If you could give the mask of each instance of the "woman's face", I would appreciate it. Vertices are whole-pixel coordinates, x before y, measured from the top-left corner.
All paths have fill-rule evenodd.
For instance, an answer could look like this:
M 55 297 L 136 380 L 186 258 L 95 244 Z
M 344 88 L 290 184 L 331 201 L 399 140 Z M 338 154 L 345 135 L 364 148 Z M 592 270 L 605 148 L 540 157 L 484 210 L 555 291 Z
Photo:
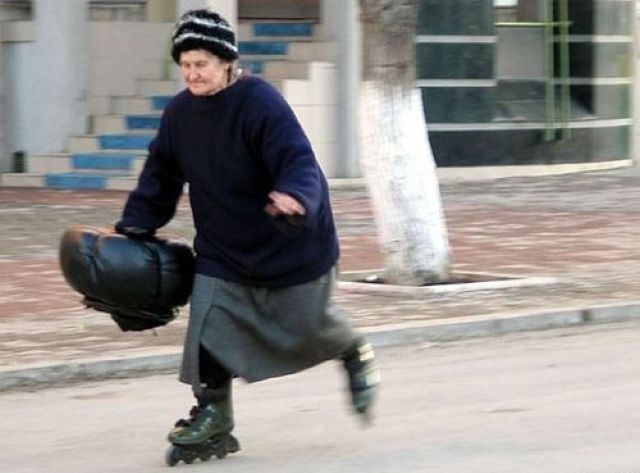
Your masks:
M 188 88 L 194 95 L 201 96 L 212 95 L 225 87 L 228 83 L 229 73 L 232 63 L 224 60 L 206 50 L 192 50 L 181 53 L 179 63 L 182 76 Z

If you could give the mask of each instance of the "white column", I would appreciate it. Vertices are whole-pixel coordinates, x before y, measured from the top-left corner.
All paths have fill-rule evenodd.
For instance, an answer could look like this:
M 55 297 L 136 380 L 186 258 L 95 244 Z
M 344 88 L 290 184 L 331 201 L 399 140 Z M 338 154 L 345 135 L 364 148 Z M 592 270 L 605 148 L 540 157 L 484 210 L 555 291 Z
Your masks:
M 9 153 L 6 141 L 6 135 L 7 131 L 5 119 L 5 103 L 6 79 L 4 75 L 4 61 L 0 60 L 0 172 L 6 172 L 11 170 L 12 164 L 12 158 Z M 2 47 L 2 42 L 0 42 L 0 58 L 3 58 Z M 0 23 L 0 36 L 2 33 L 2 26 Z
M 33 3 L 35 40 L 33 47 L 33 54 L 28 63 L 29 77 L 24 78 L 28 85 L 31 98 L 31 108 L 28 112 L 31 132 L 28 151 L 32 153 L 61 152 L 65 150 L 69 135 L 86 133 L 87 116 L 88 48 L 89 41 L 87 0 L 35 0 Z
M 633 50 L 633 62 L 632 111 L 633 121 L 631 143 L 631 158 L 636 167 L 640 167 L 640 1 L 636 1 L 636 6 L 634 18 L 634 38 L 632 52 Z
M 345 0 L 320 0 L 320 23 L 321 29 L 320 36 L 327 41 L 333 41 L 337 39 L 338 29 L 339 25 L 338 16 L 341 10 L 340 6 Z
M 237 27 L 238 23 L 238 5 L 237 7 L 238 0 L 179 0 L 177 5 L 178 9 L 178 16 L 189 10 L 205 8 L 209 9 L 219 14 L 229 22 L 232 26 Z
M 337 92 L 338 96 L 336 111 L 338 128 L 338 148 L 336 168 L 339 177 L 357 177 L 361 175 L 359 163 L 360 156 L 358 116 L 358 106 L 361 78 L 362 61 L 361 42 L 361 33 L 358 0 L 324 0 L 324 6 L 333 3 L 332 8 L 327 10 L 329 14 L 333 10 L 333 17 L 323 17 L 328 32 L 335 31 L 335 41 L 339 43 L 338 76 Z

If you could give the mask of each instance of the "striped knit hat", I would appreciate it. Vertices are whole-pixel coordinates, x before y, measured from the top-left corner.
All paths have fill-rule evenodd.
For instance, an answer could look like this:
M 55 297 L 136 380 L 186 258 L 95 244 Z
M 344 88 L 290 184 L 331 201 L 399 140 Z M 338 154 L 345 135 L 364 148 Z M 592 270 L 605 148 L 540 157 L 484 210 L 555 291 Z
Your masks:
M 229 60 L 235 60 L 239 58 L 235 35 L 229 23 L 218 14 L 205 9 L 189 11 L 182 15 L 175 25 L 172 37 L 172 45 L 171 54 L 174 61 L 179 64 L 181 52 L 199 49 L 203 49 L 208 51 L 222 59 Z

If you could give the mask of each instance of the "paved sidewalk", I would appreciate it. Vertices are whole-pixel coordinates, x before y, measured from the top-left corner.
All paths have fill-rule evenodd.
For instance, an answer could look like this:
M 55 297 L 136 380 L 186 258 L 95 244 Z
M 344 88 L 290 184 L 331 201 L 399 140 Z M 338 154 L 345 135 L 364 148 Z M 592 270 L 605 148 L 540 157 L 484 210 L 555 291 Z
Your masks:
M 506 273 L 526 277 L 555 277 L 554 285 L 429 294 L 414 297 L 357 293 L 342 288 L 338 294 L 339 302 L 353 314 L 355 325 L 372 333 L 373 340 L 380 344 L 404 340 L 434 339 L 545 327 L 549 325 L 572 325 L 588 321 L 632 318 L 640 314 L 640 172 L 636 168 L 610 171 L 539 177 L 522 177 L 465 182 L 445 181 L 441 183 L 455 271 Z M 0 391 L 3 379 L 28 384 L 39 376 L 45 381 L 108 375 L 142 368 L 174 368 L 186 325 L 186 310 L 178 320 L 154 332 L 121 333 L 106 315 L 84 309 L 77 294 L 67 287 L 57 267 L 57 247 L 60 234 L 72 224 L 108 225 L 117 219 L 127 193 L 0 188 Z M 342 245 L 342 271 L 381 267 L 382 263 L 367 195 L 363 188 L 336 185 L 332 194 Z M 165 231 L 191 238 L 192 234 L 188 205 L 183 201 L 177 216 Z

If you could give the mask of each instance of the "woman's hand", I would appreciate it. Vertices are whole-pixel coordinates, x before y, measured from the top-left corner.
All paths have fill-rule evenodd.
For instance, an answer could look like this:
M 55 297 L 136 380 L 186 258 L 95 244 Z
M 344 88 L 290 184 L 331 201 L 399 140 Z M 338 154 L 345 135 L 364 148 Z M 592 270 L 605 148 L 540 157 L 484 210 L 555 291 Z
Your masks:
M 306 214 L 306 208 L 294 198 L 288 194 L 276 191 L 271 191 L 268 196 L 272 201 L 266 205 L 265 210 L 270 216 L 275 217 L 298 216 L 302 216 Z

